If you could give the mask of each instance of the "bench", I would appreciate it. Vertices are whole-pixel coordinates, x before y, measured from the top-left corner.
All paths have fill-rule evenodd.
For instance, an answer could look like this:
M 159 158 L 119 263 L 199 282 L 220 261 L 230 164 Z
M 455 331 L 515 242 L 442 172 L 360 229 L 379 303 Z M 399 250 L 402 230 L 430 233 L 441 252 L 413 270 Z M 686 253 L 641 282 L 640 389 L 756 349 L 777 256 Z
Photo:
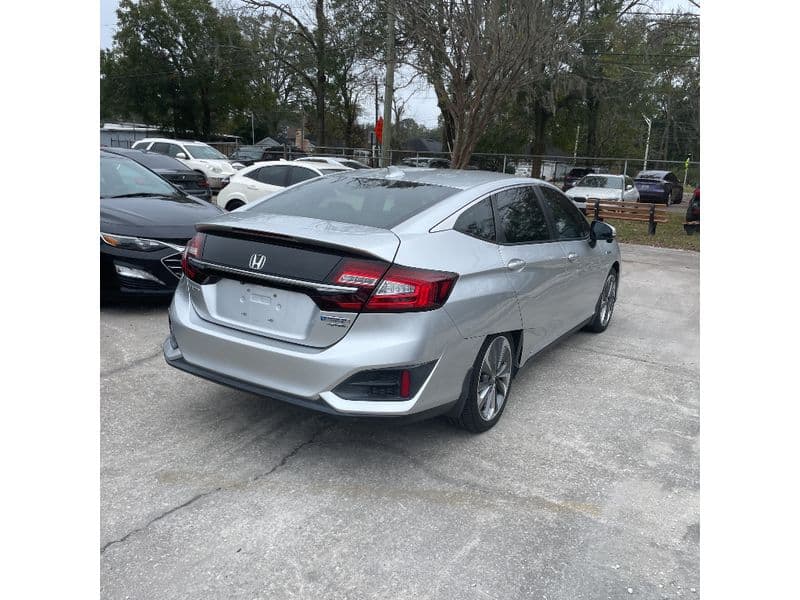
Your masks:
M 603 221 L 607 219 L 647 222 L 649 235 L 655 235 L 657 223 L 668 223 L 668 216 L 666 206 L 647 203 L 603 200 L 587 198 L 586 203 L 585 214 L 595 220 Z

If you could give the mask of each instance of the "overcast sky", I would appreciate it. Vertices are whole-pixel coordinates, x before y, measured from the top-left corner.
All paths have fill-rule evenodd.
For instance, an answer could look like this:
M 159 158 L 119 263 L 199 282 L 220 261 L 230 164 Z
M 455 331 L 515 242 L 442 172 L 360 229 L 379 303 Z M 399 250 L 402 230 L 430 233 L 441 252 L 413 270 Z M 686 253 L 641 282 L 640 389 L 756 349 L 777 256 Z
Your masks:
M 433 89 L 426 85 L 416 85 L 411 88 L 398 92 L 401 97 L 410 97 L 405 115 L 428 127 L 436 127 L 439 113 L 436 103 Z M 107 48 L 111 46 L 116 25 L 116 9 L 118 5 L 118 0 L 100 0 L 100 48 Z M 697 8 L 688 0 L 654 0 L 650 5 L 666 10 L 678 9 L 693 12 L 698 12 Z M 373 120 L 374 110 L 374 97 L 367 99 L 367 104 L 363 106 L 364 115 L 360 120 Z

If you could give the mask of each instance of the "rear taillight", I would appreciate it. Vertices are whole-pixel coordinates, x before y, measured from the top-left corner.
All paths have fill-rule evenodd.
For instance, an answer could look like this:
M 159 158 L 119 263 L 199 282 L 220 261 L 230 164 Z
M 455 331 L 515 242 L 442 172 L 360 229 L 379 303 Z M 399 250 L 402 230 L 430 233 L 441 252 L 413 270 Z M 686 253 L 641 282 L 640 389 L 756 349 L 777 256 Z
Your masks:
M 205 240 L 205 233 L 197 233 L 190 239 L 185 248 L 182 257 L 181 264 L 184 274 L 191 280 L 202 284 L 208 277 L 194 266 L 191 265 L 189 259 L 191 258 L 200 259 L 202 256 L 203 247 Z
M 458 277 L 455 273 L 417 269 L 394 265 L 386 273 L 367 303 L 364 310 L 370 312 L 422 311 L 435 309 L 441 307 L 447 299 Z
M 355 288 L 354 292 L 334 293 L 320 293 L 313 296 L 320 309 L 344 312 L 360 312 L 388 267 L 386 262 L 367 260 L 345 259 L 333 273 L 327 278 L 327 282 L 334 285 Z
M 324 310 L 348 312 L 396 312 L 432 310 L 441 307 L 447 299 L 458 276 L 454 273 L 417 269 L 397 265 L 391 266 L 379 261 L 347 259 L 326 279 L 330 284 L 355 288 L 354 292 L 340 293 L 320 293 L 313 296 L 316 303 Z

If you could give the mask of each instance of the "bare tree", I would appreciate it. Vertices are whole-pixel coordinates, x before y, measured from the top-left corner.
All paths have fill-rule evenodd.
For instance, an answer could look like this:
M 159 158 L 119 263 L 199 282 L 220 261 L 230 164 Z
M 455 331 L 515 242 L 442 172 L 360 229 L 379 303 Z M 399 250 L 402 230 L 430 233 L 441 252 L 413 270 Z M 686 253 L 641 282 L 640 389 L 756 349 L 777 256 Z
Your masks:
M 412 65 L 423 73 L 434 88 L 444 119 L 446 141 L 450 146 L 454 168 L 466 167 L 474 148 L 501 102 L 519 90 L 527 82 L 529 57 L 532 53 L 544 51 L 536 31 L 545 21 L 544 3 L 527 0 L 408 0 L 397 9 L 405 31 L 414 38 L 417 50 L 416 61 Z

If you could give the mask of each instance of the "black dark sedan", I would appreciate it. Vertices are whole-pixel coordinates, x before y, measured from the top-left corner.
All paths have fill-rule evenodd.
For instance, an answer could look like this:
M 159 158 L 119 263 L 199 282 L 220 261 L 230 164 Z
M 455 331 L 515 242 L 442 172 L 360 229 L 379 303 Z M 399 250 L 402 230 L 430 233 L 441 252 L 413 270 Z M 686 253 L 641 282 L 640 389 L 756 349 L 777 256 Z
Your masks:
M 664 171 L 652 170 L 650 171 L 641 171 L 634 179 L 634 184 L 640 195 L 640 202 L 659 203 L 663 203 L 666 205 L 682 203 L 683 191 L 683 187 L 681 183 L 671 171 Z
M 114 148 L 103 148 L 106 151 L 130 158 L 148 168 L 188 194 L 207 200 L 211 200 L 212 192 L 205 175 L 188 167 L 178 160 L 160 153 L 132 149 Z
M 240 146 L 233 151 L 229 156 L 231 163 L 237 163 L 243 166 L 250 166 L 256 162 L 277 160 L 285 158 L 283 147 L 242 146 Z
M 187 242 L 195 233 L 195 223 L 223 214 L 223 210 L 208 202 L 186 194 L 137 162 L 117 154 L 100 150 L 100 256 L 101 292 L 104 297 L 127 295 L 168 295 L 173 293 L 182 274 L 181 265 L 182 252 Z

